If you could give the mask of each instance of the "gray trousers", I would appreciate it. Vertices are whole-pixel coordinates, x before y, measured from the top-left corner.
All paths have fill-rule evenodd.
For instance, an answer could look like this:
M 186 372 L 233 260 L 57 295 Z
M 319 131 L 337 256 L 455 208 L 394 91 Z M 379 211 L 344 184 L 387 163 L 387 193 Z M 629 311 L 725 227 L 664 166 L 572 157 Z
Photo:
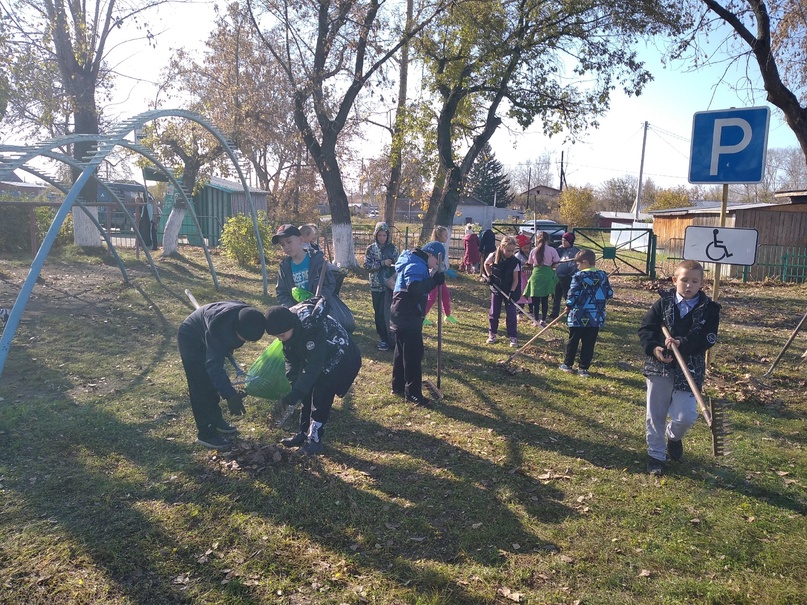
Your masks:
M 646 440 L 648 447 L 648 455 L 653 458 L 664 461 L 666 457 L 666 439 L 678 441 L 682 439 L 698 418 L 697 402 L 693 394 L 687 391 L 673 390 L 673 377 L 653 376 L 647 376 Z

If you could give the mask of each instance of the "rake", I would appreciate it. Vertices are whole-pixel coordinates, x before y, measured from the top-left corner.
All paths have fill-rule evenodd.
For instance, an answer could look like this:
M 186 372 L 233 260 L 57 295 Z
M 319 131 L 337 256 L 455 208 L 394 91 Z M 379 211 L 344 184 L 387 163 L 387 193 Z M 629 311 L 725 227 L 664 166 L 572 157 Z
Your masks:
M 683 357 L 675 343 L 671 343 L 669 347 L 672 351 L 698 404 L 700 410 L 712 434 L 712 449 L 714 457 L 729 455 L 725 448 L 728 431 L 728 427 L 724 409 L 721 404 L 716 404 L 710 397 L 707 405 L 704 401 L 702 393 L 696 384 Z M 667 327 L 662 324 L 662 330 L 666 338 L 673 338 Z
M 530 313 L 524 308 L 515 301 L 505 292 L 497 285 L 492 283 L 490 285 L 495 288 L 498 292 L 520 312 L 530 319 L 535 323 L 539 323 L 538 322 L 534 315 Z
M 232 381 L 233 386 L 246 386 L 254 377 L 249 376 L 240 365 L 230 352 L 227 357 L 236 372 L 236 379 Z M 187 297 L 196 310 L 200 307 L 199 303 L 189 289 L 185 289 L 184 292 Z
M 564 309 L 561 314 L 549 323 L 536 334 L 531 339 L 504 361 L 498 363 L 506 368 L 515 357 L 522 353 L 535 341 L 544 333 L 560 321 L 567 313 L 568 309 Z
M 422 380 L 422 387 L 429 391 L 430 396 L 434 400 L 439 400 L 443 399 L 444 395 L 440 387 L 441 383 L 442 357 L 442 287 L 437 285 L 437 298 L 436 302 L 437 312 L 437 354 L 436 383 L 429 379 Z M 438 257 L 438 267 L 442 267 L 442 253 Z

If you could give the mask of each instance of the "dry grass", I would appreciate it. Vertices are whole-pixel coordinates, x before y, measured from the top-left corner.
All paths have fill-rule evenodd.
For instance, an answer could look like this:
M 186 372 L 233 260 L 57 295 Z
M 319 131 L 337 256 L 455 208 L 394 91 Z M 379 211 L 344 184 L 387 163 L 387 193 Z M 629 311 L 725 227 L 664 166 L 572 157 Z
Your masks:
M 616 294 L 596 352 L 593 377 L 587 381 L 558 372 L 565 331 L 559 330 L 516 362 L 524 371 L 512 377 L 496 364 L 512 353 L 504 344 L 485 346 L 487 291 L 465 275 L 449 283 L 460 325 L 445 325 L 442 387 L 448 398 L 432 412 L 413 408 L 389 396 L 390 353 L 377 352 L 367 283 L 359 276 L 349 276 L 342 292 L 356 315 L 364 366 L 352 393 L 336 406 L 328 431 L 326 456 L 311 460 L 274 452 L 282 433 L 271 425 L 271 404 L 253 398 L 241 426 L 241 449 L 233 456 L 217 455 L 192 444 L 195 434 L 175 342 L 176 327 L 190 310 L 181 292 L 189 286 L 200 301 L 234 297 L 262 306 L 260 276 L 215 258 L 223 291 L 215 293 L 201 254 L 161 262 L 162 288 L 132 256 L 125 257 L 134 285 L 123 285 L 116 267 L 72 251 L 49 260 L 13 344 L 0 384 L 0 603 L 135 603 L 404 603 L 408 604 L 491 603 L 804 603 L 806 530 L 805 378 L 794 366 L 806 343 L 802 334 L 770 378 L 760 379 L 804 312 L 805 287 L 729 284 L 723 290 L 724 318 L 708 393 L 729 403 L 734 430 L 731 458 L 711 458 L 708 431 L 700 421 L 687 440 L 686 460 L 658 481 L 644 473 L 644 387 L 635 327 L 655 295 L 641 279 L 614 279 Z M 10 306 L 27 271 L 27 259 L 0 260 L 0 306 Z M 435 328 L 428 328 L 425 373 L 434 376 Z M 258 356 L 261 345 L 237 352 L 244 363 Z

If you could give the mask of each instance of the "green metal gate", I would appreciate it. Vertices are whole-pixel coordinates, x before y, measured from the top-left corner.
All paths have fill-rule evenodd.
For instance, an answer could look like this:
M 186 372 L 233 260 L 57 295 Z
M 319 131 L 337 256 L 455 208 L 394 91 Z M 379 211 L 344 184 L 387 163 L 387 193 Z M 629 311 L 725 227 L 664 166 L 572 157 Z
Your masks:
M 597 264 L 599 268 L 611 273 L 622 275 L 645 275 L 656 280 L 655 258 L 656 254 L 656 236 L 651 228 L 623 228 L 618 229 L 604 228 L 574 228 L 575 238 L 575 247 L 593 250 L 598 259 Z

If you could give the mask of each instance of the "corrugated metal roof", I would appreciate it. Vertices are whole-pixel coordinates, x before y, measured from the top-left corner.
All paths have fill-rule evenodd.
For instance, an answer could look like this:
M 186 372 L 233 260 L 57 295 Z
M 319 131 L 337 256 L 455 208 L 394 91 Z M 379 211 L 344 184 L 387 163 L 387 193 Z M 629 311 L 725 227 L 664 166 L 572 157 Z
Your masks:
M 209 186 L 221 190 L 229 192 L 243 192 L 243 187 L 240 182 L 228 180 L 220 177 L 213 176 L 208 183 Z M 250 193 L 269 193 L 267 192 L 255 187 L 250 187 L 249 189 Z
M 701 202 L 697 205 L 689 207 L 684 207 L 660 210 L 653 210 L 647 211 L 653 216 L 697 214 L 711 214 L 720 212 L 721 202 L 716 202 L 709 201 L 705 202 Z M 740 210 L 778 206 L 783 204 L 761 203 L 753 203 L 735 204 L 729 203 L 727 206 L 727 213 L 731 213 Z

